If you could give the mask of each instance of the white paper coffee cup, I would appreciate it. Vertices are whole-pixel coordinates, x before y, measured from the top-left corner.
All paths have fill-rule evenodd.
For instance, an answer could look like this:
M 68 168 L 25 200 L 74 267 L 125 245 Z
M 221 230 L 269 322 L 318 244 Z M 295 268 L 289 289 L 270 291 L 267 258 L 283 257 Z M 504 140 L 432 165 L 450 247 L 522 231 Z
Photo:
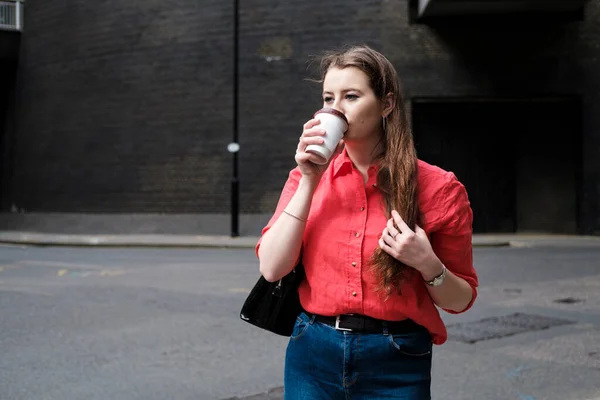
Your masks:
M 348 128 L 348 121 L 344 114 L 332 108 L 323 108 L 315 113 L 314 118 L 318 119 L 322 122 L 317 127 L 325 130 L 325 135 L 323 136 L 324 142 L 323 144 L 307 146 L 305 152 L 317 155 L 315 162 L 316 164 L 323 165 L 327 163 L 334 152 L 338 144 L 347 130 Z

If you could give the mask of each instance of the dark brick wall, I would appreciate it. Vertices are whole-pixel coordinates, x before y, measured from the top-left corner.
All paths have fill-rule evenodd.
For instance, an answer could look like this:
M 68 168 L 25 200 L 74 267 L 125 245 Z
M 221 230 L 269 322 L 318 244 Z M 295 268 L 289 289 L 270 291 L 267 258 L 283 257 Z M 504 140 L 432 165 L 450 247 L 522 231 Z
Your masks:
M 322 106 L 320 86 L 305 79 L 316 78 L 316 64 L 309 61 L 324 50 L 350 43 L 363 42 L 378 47 L 380 37 L 380 23 L 382 16 L 381 1 L 370 0 L 350 1 L 337 0 L 324 3 L 312 0 L 287 2 L 267 0 L 243 1 L 243 13 L 241 35 L 241 73 L 240 100 L 241 112 L 240 127 L 241 161 L 242 209 L 246 212 L 260 213 L 272 212 L 288 173 L 295 166 L 294 155 L 303 124 Z
M 15 159 L 12 184 L 12 203 L 24 211 L 221 213 L 229 210 L 230 155 L 224 150 L 232 135 L 232 54 L 233 48 L 232 1 L 189 1 L 99 2 L 58 0 L 50 3 L 28 2 L 18 82 Z M 300 1 L 245 0 L 241 2 L 240 51 L 240 182 L 243 213 L 271 213 L 288 172 L 294 165 L 293 154 L 302 125 L 320 105 L 319 86 L 304 80 L 313 76 L 307 64 L 310 55 L 348 43 L 366 43 L 384 52 L 395 64 L 404 82 L 407 98 L 426 96 L 513 96 L 579 95 L 583 102 L 584 157 L 580 222 L 585 232 L 600 232 L 600 156 L 600 115 L 596 111 L 600 103 L 600 0 L 589 1 L 584 22 L 547 25 L 426 26 L 409 23 L 408 0 L 393 1 L 373 0 Z
M 188 212 L 201 213 L 228 212 L 230 197 L 231 156 L 225 150 L 232 137 L 233 71 L 233 4 L 221 1 L 54 2 L 51 6 L 35 2 L 28 6 L 19 71 L 17 124 L 11 205 L 25 212 Z M 293 160 L 294 147 L 302 125 L 319 106 L 319 87 L 306 83 L 308 55 L 353 40 L 377 44 L 380 1 L 333 2 L 321 13 L 315 12 L 316 2 L 241 1 L 240 8 L 240 172 L 242 212 L 270 212 Z
M 17 138 L 13 176 L 13 202 L 18 209 L 26 211 L 117 212 L 206 212 L 224 209 L 227 202 L 228 161 L 224 156 L 232 127 L 232 4 L 220 0 L 206 1 L 74 1 L 33 2 L 27 5 L 18 80 Z

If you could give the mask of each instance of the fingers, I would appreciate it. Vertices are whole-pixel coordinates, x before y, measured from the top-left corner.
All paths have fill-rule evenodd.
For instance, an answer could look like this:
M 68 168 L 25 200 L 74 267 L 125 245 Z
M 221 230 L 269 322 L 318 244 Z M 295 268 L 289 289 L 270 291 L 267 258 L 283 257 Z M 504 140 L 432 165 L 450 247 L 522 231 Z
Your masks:
M 321 134 L 317 133 L 316 135 L 306 135 L 301 136 L 299 142 L 299 146 L 301 146 L 304 148 L 309 145 L 314 144 L 320 144 L 324 143 L 324 140 Z
M 316 144 L 320 144 L 324 143 L 323 137 L 325 134 L 325 130 L 317 126 L 322 122 L 317 119 L 312 119 L 304 124 L 303 129 L 302 135 L 300 136 L 299 141 L 297 148 L 297 152 L 304 152 L 307 146 Z
M 313 155 L 309 153 L 307 153 L 303 151 L 298 151 L 295 156 L 295 159 L 297 163 L 305 163 L 309 161 Z
M 399 214 L 396 210 L 392 210 L 392 217 L 395 223 L 398 227 L 402 233 L 414 233 L 410 227 L 405 223 Z
M 385 236 L 383 236 L 379 239 L 378 243 L 379 247 L 385 251 L 388 246 L 387 245 L 384 241 L 383 238 Z
M 392 250 L 391 244 L 386 242 L 386 238 L 392 238 L 388 235 L 382 235 L 378 242 L 380 248 L 389 254 L 393 251 Z
M 397 243 L 389 234 L 386 227 L 383 233 L 378 242 L 379 247 L 385 252 L 395 258 L 399 258 L 399 254 L 396 248 L 397 247 Z
M 322 122 L 318 119 L 312 119 L 308 121 L 303 125 L 303 130 L 311 129 L 312 128 L 317 125 L 321 123 Z
M 325 134 L 325 130 L 321 128 L 317 127 L 312 128 L 306 129 L 305 129 L 302 134 L 300 138 L 305 137 L 324 136 Z
M 432 258 L 432 253 L 434 258 L 435 257 L 426 232 L 419 226 L 415 224 L 415 232 L 413 232 L 394 209 L 392 212 L 392 218 L 387 221 L 386 226 L 383 230 L 378 242 L 381 249 L 386 253 L 405 264 L 418 270 L 429 263 Z
M 382 241 L 388 246 L 393 246 L 396 242 L 394 237 L 398 234 L 397 229 L 395 234 L 392 234 L 387 227 L 383 230 L 380 240 L 384 240 Z
M 322 136 L 326 135 L 325 134 L 325 130 L 324 129 L 317 126 L 321 123 L 321 121 L 317 119 L 313 119 L 305 123 L 303 127 L 303 131 L 301 137 L 301 139 L 305 137 Z
M 400 232 L 398 231 L 394 225 L 394 221 L 391 219 L 389 219 L 387 223 L 386 229 L 389 235 L 390 236 L 394 239 Z

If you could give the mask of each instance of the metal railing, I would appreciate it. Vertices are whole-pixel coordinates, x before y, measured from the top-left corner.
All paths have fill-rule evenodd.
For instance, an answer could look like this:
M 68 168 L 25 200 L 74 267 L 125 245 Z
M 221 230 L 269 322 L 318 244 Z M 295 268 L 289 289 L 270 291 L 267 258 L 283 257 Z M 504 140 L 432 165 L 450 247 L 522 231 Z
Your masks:
M 0 30 L 6 30 L 21 31 L 23 28 L 23 0 L 16 0 L 14 1 L 0 1 Z

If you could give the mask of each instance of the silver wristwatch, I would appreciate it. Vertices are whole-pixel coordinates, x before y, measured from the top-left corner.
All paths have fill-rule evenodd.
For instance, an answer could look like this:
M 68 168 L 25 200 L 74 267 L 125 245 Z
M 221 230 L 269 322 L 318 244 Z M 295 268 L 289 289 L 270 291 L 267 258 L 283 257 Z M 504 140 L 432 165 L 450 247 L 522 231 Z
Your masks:
M 443 269 L 441 274 L 429 281 L 425 281 L 426 284 L 430 286 L 435 287 L 441 285 L 444 281 L 446 277 L 447 273 L 447 268 L 443 265 L 442 264 Z

